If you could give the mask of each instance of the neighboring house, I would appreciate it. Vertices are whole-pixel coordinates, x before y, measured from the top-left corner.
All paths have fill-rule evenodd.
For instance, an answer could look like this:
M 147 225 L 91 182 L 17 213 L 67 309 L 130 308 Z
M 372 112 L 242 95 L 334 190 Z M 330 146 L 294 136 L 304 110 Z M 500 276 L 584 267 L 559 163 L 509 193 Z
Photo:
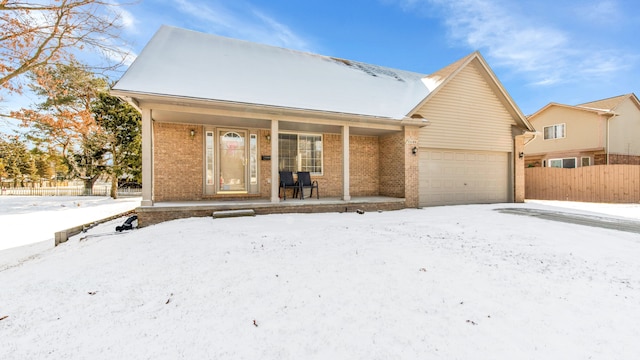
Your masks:
M 614 164 L 640 164 L 640 104 L 638 98 L 633 93 L 574 106 L 550 103 L 529 117 L 529 120 L 541 134 L 525 146 L 526 167 L 553 167 L 572 168 L 591 165 Z
M 524 162 L 517 154 L 523 151 L 524 137 L 534 129 L 512 100 L 480 54 L 475 52 L 437 72 L 427 75 L 243 41 L 163 26 L 112 89 L 112 93 L 128 101 L 141 110 L 143 131 L 143 208 L 166 202 L 242 199 L 262 199 L 279 204 L 278 170 L 309 171 L 319 183 L 321 198 L 337 198 L 348 201 L 355 197 L 376 196 L 402 198 L 406 207 L 438 205 L 524 201 Z

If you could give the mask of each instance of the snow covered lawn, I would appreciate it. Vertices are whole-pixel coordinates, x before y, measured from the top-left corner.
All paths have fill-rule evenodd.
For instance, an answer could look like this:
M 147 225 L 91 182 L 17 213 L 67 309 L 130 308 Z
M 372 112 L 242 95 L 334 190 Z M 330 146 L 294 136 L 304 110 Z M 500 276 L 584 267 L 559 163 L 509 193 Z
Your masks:
M 44 196 L 40 197 L 30 196 L 0 196 L 0 227 L 2 231 L 0 238 L 0 250 L 37 243 L 47 240 L 52 247 L 54 240 L 54 232 L 110 217 L 134 209 L 140 205 L 140 198 L 124 198 L 115 200 L 109 197 L 85 196 Z
M 636 359 L 640 349 L 640 235 L 501 213 L 494 209 L 509 207 L 539 208 L 578 212 L 583 210 L 560 209 L 541 202 L 522 204 L 505 204 L 439 207 L 388 212 L 266 215 L 249 218 L 194 218 L 169 222 L 117 235 L 111 234 L 117 222 L 106 223 L 27 260 L 0 269 L 0 319 L 0 359 L 506 359 Z M 640 218 L 639 205 L 633 205 L 614 215 Z

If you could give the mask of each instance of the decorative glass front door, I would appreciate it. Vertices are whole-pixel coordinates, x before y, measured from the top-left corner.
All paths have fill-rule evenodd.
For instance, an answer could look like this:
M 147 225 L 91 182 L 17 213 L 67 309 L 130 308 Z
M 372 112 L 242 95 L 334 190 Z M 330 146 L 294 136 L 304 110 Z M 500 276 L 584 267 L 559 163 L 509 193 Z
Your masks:
M 218 131 L 219 137 L 219 184 L 218 192 L 247 192 L 247 159 L 246 132 L 236 130 L 232 131 L 224 130 Z

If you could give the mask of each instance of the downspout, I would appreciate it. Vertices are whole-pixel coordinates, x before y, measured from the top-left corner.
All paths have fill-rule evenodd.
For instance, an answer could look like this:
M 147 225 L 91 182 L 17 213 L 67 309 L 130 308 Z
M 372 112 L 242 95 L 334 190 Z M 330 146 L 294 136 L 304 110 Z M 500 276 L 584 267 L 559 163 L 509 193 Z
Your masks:
M 606 137 L 606 165 L 610 164 L 609 158 L 610 150 L 610 122 L 614 117 L 618 116 L 618 114 L 612 112 L 610 117 L 607 118 L 607 122 L 606 131 L 607 132 Z
M 525 146 L 532 141 L 536 139 L 537 136 L 541 134 L 541 132 L 537 131 L 526 131 L 522 134 L 525 135 L 533 135 L 530 139 L 523 144 L 523 146 Z
M 531 135 L 535 138 L 537 132 L 528 130 L 529 126 L 525 129 L 512 125 L 511 131 L 512 133 L 512 138 L 513 150 L 509 164 L 510 168 L 509 171 L 510 175 L 509 180 L 509 186 L 511 189 L 509 202 L 524 202 L 526 196 L 524 186 L 524 166 L 522 168 L 516 168 L 516 164 L 519 158 L 524 165 L 524 152 L 525 145 L 529 143 L 532 139 L 525 142 L 523 138 L 522 146 L 519 150 L 516 144 L 516 139 L 521 136 L 527 137 Z M 519 188 L 518 184 L 521 184 L 521 197 L 520 199 L 518 190 Z M 518 182 L 518 176 L 521 175 L 521 182 Z M 520 171 L 516 170 L 520 169 Z
M 609 147 L 610 125 L 610 121 L 612 117 L 608 117 L 607 120 L 607 125 L 606 148 L 606 165 L 609 165 L 609 151 L 610 151 Z

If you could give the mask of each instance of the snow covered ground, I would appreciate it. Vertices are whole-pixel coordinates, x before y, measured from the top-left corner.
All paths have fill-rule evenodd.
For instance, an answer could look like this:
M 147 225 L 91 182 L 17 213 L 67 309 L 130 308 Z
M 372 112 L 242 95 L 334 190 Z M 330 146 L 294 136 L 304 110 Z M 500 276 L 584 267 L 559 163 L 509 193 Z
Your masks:
M 605 205 L 537 201 L 528 203 L 437 207 L 387 212 L 267 215 L 248 218 L 195 218 L 172 221 L 116 235 L 111 233 L 120 220 L 100 225 L 56 248 L 45 249 L 23 260 L 17 253 L 30 250 L 28 246 L 0 252 L 14 251 L 0 268 L 0 318 L 0 359 L 199 359 L 212 358 L 259 359 L 636 359 L 640 351 L 640 234 L 584 226 L 502 213 L 495 209 L 514 207 L 585 213 L 640 219 L 640 205 Z
M 59 197 L 51 196 L 36 197 L 28 196 L 0 196 L 0 227 L 2 231 L 0 238 L 0 250 L 42 242 L 46 240 L 53 244 L 55 232 L 87 223 L 96 221 L 134 209 L 140 205 L 140 198 L 124 198 L 115 200 L 108 197 L 93 197 L 83 196 L 79 197 L 63 196 Z

